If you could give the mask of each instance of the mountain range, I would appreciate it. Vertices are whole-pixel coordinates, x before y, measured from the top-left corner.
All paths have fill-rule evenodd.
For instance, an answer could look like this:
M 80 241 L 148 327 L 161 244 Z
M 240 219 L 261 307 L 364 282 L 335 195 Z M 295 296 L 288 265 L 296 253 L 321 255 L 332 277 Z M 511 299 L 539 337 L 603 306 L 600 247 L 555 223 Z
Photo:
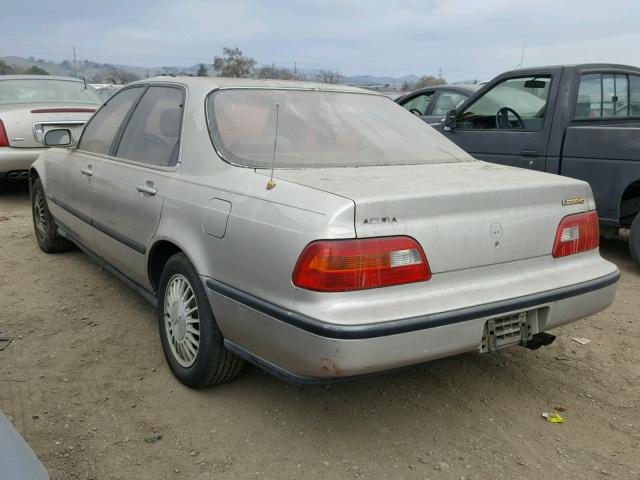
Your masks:
M 163 74 L 180 74 L 195 75 L 198 69 L 199 63 L 188 67 L 167 66 L 145 67 L 128 65 L 101 63 L 88 60 L 77 60 L 75 68 L 75 75 L 79 78 L 85 77 L 88 82 L 95 83 L 103 83 L 114 77 L 114 71 L 124 82 Z M 46 70 L 50 75 L 74 76 L 74 65 L 72 60 L 65 60 L 61 62 L 32 57 L 26 58 L 15 56 L 0 57 L 0 61 L 20 71 L 24 71 L 34 66 Z M 367 75 L 356 75 L 352 76 L 342 76 L 342 83 L 358 86 L 386 86 L 390 90 L 400 90 L 403 84 L 413 85 L 421 78 L 416 75 L 408 75 L 400 77 Z M 318 75 L 320 69 L 299 69 L 298 71 L 304 79 L 312 79 Z M 205 64 L 209 75 L 213 74 L 211 64 Z

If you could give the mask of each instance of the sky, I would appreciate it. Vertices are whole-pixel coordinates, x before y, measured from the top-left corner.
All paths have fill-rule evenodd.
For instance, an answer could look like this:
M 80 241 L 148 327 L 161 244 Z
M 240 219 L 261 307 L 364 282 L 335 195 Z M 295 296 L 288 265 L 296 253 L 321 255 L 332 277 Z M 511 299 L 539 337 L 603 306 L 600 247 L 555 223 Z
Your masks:
M 223 47 L 239 47 L 243 53 L 256 59 L 259 65 L 272 63 L 289 68 L 338 70 L 345 75 L 403 76 L 408 74 L 437 75 L 440 71 L 449 81 L 488 80 L 497 74 L 519 66 L 524 49 L 522 67 L 570 63 L 607 62 L 640 65 L 640 0 L 569 0 L 565 1 L 533 0 L 263 0 L 173 0 L 85 1 L 71 0 L 42 1 L 20 0 L 1 0 L 0 56 L 16 55 L 56 60 L 71 59 L 74 44 L 78 58 L 105 63 L 145 66 L 189 66 L 200 62 L 210 64 Z

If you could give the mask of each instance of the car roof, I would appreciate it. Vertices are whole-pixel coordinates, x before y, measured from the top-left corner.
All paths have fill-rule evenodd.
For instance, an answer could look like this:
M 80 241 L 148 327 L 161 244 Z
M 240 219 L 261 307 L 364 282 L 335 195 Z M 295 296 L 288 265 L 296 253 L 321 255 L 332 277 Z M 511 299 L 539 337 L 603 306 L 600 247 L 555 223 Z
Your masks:
M 141 83 L 155 83 L 178 82 L 188 86 L 192 85 L 205 89 L 213 90 L 220 88 L 275 88 L 290 89 L 313 90 L 333 92 L 340 92 L 363 93 L 373 95 L 382 96 L 380 93 L 369 90 L 351 86 L 301 81 L 261 79 L 243 78 L 209 77 L 175 76 L 157 76 L 136 82 L 131 83 L 130 85 Z
M 495 77 L 496 78 L 507 76 L 512 76 L 519 73 L 526 75 L 530 73 L 544 73 L 553 70 L 568 69 L 577 71 L 590 70 L 620 70 L 640 72 L 640 68 L 631 65 L 607 63 L 585 63 L 583 64 L 576 64 L 554 65 L 531 67 L 524 68 L 507 71 Z
M 77 78 L 62 76 L 38 75 L 0 75 L 0 81 L 5 80 L 34 80 L 32 79 L 41 80 L 58 80 L 71 81 L 83 83 L 83 80 Z

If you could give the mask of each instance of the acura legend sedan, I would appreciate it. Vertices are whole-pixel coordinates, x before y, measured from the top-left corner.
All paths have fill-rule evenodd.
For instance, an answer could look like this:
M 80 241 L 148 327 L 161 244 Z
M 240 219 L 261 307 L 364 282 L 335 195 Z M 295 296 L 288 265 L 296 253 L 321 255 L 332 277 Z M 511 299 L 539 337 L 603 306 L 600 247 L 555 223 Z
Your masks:
M 384 371 L 468 351 L 491 352 L 514 344 L 536 348 L 556 338 L 547 331 L 606 309 L 613 301 L 620 272 L 600 256 L 598 223 L 592 191 L 584 181 L 477 161 L 411 113 L 384 96 L 355 88 L 320 84 L 240 79 L 163 77 L 130 84 L 113 95 L 89 121 L 77 143 L 68 129 L 47 130 L 43 139 L 50 147 L 29 170 L 36 242 L 44 252 L 59 252 L 77 245 L 156 305 L 161 343 L 169 366 L 179 380 L 190 387 L 203 387 L 235 378 L 246 359 L 291 382 L 324 382 Z
M 94 89 L 81 80 L 65 77 L 22 75 L 0 75 L 0 180 L 4 178 L 28 178 L 28 169 L 45 147 L 43 143 L 44 134 L 49 130 L 64 128 L 76 134 L 80 133 L 85 123 L 103 102 Z

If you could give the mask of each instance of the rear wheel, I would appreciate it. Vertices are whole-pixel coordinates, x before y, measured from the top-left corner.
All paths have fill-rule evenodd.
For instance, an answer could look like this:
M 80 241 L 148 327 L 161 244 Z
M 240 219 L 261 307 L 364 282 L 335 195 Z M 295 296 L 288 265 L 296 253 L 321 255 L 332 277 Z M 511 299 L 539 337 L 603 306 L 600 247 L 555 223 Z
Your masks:
M 157 311 L 160 335 L 165 356 L 174 375 L 184 384 L 193 388 L 201 388 L 226 382 L 236 377 L 242 369 L 243 360 L 225 348 L 222 334 L 218 327 L 201 281 L 194 267 L 183 253 L 177 253 L 169 259 L 163 270 L 158 291 L 158 304 Z
M 40 249 L 47 253 L 53 253 L 67 251 L 73 249 L 73 244 L 58 234 L 58 228 L 49 211 L 43 187 L 39 177 L 34 182 L 31 189 L 32 213 L 36 239 Z
M 640 213 L 636 215 L 631 227 L 629 239 L 629 245 L 631 256 L 634 261 L 636 265 L 640 266 Z

